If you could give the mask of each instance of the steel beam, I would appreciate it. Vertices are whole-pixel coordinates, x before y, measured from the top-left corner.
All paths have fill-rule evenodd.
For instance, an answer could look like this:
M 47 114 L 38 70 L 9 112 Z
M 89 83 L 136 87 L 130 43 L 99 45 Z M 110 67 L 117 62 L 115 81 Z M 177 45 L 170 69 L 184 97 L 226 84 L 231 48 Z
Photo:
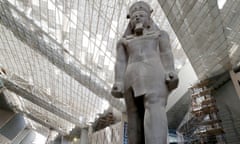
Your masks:
M 37 89 L 30 85 L 18 76 L 14 75 L 14 80 L 12 80 L 0 77 L 0 80 L 3 81 L 5 87 L 9 90 L 26 99 L 39 106 L 56 115 L 72 123 L 81 127 L 84 125 L 79 123 L 81 122 L 74 116 L 62 110 L 51 103 L 41 98 L 41 94 L 44 93 L 45 96 L 49 97 L 51 96 L 47 96 L 47 94 L 41 90 Z
M 29 113 L 22 111 L 18 111 L 24 113 L 24 115 L 25 115 L 30 119 L 40 124 L 45 127 L 50 128 L 51 128 L 56 131 L 62 135 L 66 135 L 69 133 L 67 133 L 59 128 L 58 126 L 57 128 L 54 124 L 50 124 L 43 120 L 33 114 L 29 114 Z
M 70 63 L 66 63 L 64 60 L 64 52 L 60 53 L 47 44 L 41 37 L 45 36 L 51 41 L 61 48 L 61 50 L 64 50 L 63 46 L 58 43 L 32 21 L 32 20 L 25 16 L 25 14 L 17 9 L 12 4 L 5 0 L 2 0 L 5 2 L 1 2 L 0 13 L 0 22 L 7 28 L 13 32 L 15 36 L 23 42 L 27 44 L 29 47 L 38 52 L 44 56 L 53 64 L 84 86 L 97 95 L 109 101 L 110 104 L 117 109 L 123 111 L 125 108 L 124 104 L 119 100 L 113 97 L 110 93 L 110 88 L 105 81 L 100 78 L 96 75 L 92 74 L 91 76 L 84 74 L 87 73 L 82 70 L 87 68 L 83 65 L 77 66 Z M 10 9 L 15 11 L 21 18 L 28 22 L 33 26 L 35 31 L 31 30 L 27 27 L 22 24 L 16 19 L 12 15 Z M 34 32 L 37 31 L 38 33 Z

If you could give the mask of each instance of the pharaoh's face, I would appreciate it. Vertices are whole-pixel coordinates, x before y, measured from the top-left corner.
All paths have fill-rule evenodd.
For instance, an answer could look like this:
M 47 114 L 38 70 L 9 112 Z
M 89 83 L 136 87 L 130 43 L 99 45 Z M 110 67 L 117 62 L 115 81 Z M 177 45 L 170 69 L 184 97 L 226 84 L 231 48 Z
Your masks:
M 130 21 L 133 28 L 135 28 L 136 24 L 142 23 L 144 27 L 147 27 L 148 23 L 149 23 L 150 15 L 144 11 L 138 11 L 134 12 L 131 16 Z

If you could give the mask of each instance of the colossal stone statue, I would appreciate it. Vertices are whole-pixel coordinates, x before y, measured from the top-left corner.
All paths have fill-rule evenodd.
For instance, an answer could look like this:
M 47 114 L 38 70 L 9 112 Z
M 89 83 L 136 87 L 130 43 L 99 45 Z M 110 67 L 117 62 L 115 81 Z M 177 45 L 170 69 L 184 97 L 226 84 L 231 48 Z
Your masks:
M 173 56 L 170 45 L 169 37 L 167 32 L 160 30 L 151 18 L 152 11 L 149 5 L 141 1 L 133 4 L 130 8 L 129 13 L 127 16 L 130 20 L 126 30 L 122 38 L 118 41 L 116 51 L 117 49 L 117 55 L 115 67 L 115 82 L 111 92 L 114 97 L 121 98 L 125 98 L 128 120 L 128 140 L 129 144 L 167 144 L 168 130 L 168 126 L 165 108 L 168 96 L 171 91 L 177 87 L 178 83 L 178 77 L 175 71 Z

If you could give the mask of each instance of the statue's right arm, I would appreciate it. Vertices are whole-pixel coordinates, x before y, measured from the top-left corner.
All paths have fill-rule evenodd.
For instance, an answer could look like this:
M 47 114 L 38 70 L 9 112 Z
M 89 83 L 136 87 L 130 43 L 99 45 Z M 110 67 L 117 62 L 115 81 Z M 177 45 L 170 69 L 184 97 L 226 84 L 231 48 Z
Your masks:
M 123 83 L 125 72 L 127 64 L 127 60 L 128 60 L 127 54 L 124 44 L 123 40 L 119 40 L 117 44 L 116 53 L 116 57 L 115 72 L 115 82 L 119 82 Z
M 122 40 L 120 40 L 119 42 L 118 40 L 116 51 L 116 56 L 115 73 L 115 80 L 111 93 L 114 97 L 118 98 L 122 98 L 123 97 L 124 89 L 124 78 L 125 72 L 127 65 L 127 61 L 128 59 L 126 51 L 124 44 Z

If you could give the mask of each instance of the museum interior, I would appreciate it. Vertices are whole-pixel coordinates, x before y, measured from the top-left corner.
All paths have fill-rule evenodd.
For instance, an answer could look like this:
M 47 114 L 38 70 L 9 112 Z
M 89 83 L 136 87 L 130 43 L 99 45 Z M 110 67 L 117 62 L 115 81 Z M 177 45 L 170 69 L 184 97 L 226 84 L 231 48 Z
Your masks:
M 114 80 L 114 71 L 116 59 L 116 51 L 117 43 L 123 36 L 129 21 L 127 17 L 130 6 L 139 0 L 0 0 L 0 144 L 129 144 L 127 131 L 128 125 L 126 104 L 124 98 L 116 98 L 112 96 L 111 91 Z M 166 109 L 168 124 L 168 143 L 173 144 L 240 144 L 240 22 L 240 0 L 144 0 L 153 10 L 151 17 L 157 26 L 168 33 L 174 59 L 174 64 L 179 80 L 178 87 L 169 94 Z

